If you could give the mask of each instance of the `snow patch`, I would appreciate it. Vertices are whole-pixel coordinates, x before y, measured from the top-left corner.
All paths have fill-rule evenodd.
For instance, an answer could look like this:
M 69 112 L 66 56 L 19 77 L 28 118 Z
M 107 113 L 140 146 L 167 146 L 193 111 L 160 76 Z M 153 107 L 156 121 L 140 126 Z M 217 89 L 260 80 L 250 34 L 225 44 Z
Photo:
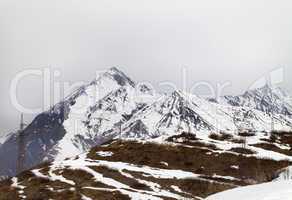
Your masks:
M 102 157 L 109 157 L 113 155 L 113 152 L 107 151 L 100 151 L 96 153 L 98 155 Z
M 236 200 L 234 199 L 241 200 L 291 200 L 292 198 L 292 181 L 278 181 L 276 182 L 264 183 L 264 184 L 242 187 L 216 194 L 207 198 L 206 200 Z

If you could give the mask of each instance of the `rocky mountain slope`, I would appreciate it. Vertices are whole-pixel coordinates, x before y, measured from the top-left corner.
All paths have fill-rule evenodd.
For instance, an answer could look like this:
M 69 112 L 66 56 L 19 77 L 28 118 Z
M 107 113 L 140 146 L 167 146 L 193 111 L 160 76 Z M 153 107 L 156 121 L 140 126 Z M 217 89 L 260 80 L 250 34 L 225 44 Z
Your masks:
M 223 97 L 218 100 L 209 100 L 179 91 L 175 91 L 169 95 L 160 95 L 146 86 L 134 82 L 122 72 L 115 68 L 112 68 L 102 74 L 89 84 L 79 88 L 65 99 L 47 111 L 38 115 L 24 131 L 24 142 L 26 146 L 24 167 L 27 169 L 46 161 L 61 160 L 87 151 L 92 147 L 114 138 L 127 139 L 127 138 L 146 139 L 180 134 L 184 131 L 199 134 L 203 134 L 207 137 L 211 132 L 218 133 L 228 133 L 236 136 L 242 132 L 251 132 L 259 136 L 272 130 L 283 130 L 288 131 L 292 130 L 291 105 L 287 100 L 288 96 L 282 92 L 266 87 L 251 91 L 247 91 L 244 95 Z M 12 134 L 0 147 L 0 175 L 15 175 L 19 143 L 18 134 Z

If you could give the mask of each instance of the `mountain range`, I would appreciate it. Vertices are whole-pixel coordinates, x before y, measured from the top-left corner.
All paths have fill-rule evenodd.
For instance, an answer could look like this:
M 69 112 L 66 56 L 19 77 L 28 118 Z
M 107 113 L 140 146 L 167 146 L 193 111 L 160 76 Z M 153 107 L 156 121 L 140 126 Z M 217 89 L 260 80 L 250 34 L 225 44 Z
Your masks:
M 180 91 L 175 91 L 169 95 L 159 94 L 145 85 L 134 83 L 127 75 L 116 68 L 111 68 L 88 84 L 80 87 L 62 101 L 48 110 L 38 115 L 23 131 L 23 138 L 25 146 L 25 152 L 24 169 L 28 169 L 41 163 L 54 160 L 58 161 L 81 154 L 96 146 L 116 138 L 125 139 L 145 140 L 162 137 L 168 137 L 180 134 L 184 132 L 196 134 L 208 134 L 212 133 L 237 135 L 242 132 L 267 133 L 273 131 L 292 131 L 292 106 L 289 95 L 280 88 L 274 88 L 267 85 L 261 88 L 247 91 L 243 95 L 233 96 L 223 96 L 217 99 L 207 99 Z M 16 168 L 19 149 L 19 133 L 13 133 L 4 139 L 0 140 L 0 176 L 14 176 L 17 172 Z

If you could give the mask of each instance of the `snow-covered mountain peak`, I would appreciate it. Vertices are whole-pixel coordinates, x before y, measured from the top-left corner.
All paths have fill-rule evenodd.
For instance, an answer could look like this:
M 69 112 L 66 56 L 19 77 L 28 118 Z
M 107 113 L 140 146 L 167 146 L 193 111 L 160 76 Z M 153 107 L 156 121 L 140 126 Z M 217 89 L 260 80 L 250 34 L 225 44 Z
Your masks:
M 273 90 L 274 94 L 278 96 L 279 98 L 284 100 L 287 101 L 291 100 L 291 97 L 288 91 L 281 87 L 275 87 Z
M 128 85 L 134 87 L 135 87 L 135 82 L 130 79 L 127 75 L 117 68 L 115 67 L 113 67 L 108 70 L 104 72 L 100 73 L 98 73 L 96 79 L 91 83 L 94 84 L 99 84 L 99 82 L 102 82 L 102 79 L 106 79 L 105 78 L 114 80 L 115 81 L 121 86 L 125 86 Z
M 198 98 L 200 98 L 195 95 L 192 95 L 188 93 L 181 90 L 176 90 L 172 92 L 169 96 L 169 98 L 174 100 L 177 101 L 184 102 L 182 103 L 188 104 L 190 101 L 195 100 Z
M 255 95 L 259 97 L 266 98 L 264 97 L 275 98 L 279 98 L 284 97 L 284 95 L 283 91 L 280 87 L 272 86 L 271 86 L 267 84 L 263 86 L 263 87 L 250 90 L 247 91 L 242 95 L 247 97 L 250 96 Z M 278 96 L 279 95 L 281 96 Z
M 288 116 L 292 116 L 292 107 L 291 100 L 288 94 L 281 88 L 267 85 L 266 85 L 261 88 L 246 91 L 244 94 L 236 96 L 231 96 L 229 95 L 221 97 L 216 100 L 211 98 L 210 101 L 215 102 L 221 104 L 236 106 L 247 107 L 258 110 L 270 115 L 273 114 L 280 114 Z
M 256 96 L 263 99 L 269 99 L 274 101 L 279 100 L 284 101 L 291 100 L 291 97 L 287 91 L 281 87 L 275 85 L 271 85 L 267 84 L 262 87 L 246 91 L 242 96 L 247 97 Z
M 169 112 L 173 112 L 182 113 L 183 111 L 189 103 L 187 99 L 188 99 L 186 95 L 181 91 L 179 90 L 175 90 L 177 91 L 172 92 L 163 104 L 162 107 L 167 108 L 168 108 Z

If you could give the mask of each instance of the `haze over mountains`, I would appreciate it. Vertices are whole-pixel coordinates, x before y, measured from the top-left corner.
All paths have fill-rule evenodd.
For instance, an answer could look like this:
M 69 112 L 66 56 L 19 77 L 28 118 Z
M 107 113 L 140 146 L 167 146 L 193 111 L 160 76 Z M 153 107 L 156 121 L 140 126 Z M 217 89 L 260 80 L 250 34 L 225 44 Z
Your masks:
M 206 99 L 179 91 L 175 91 L 169 95 L 158 94 L 145 85 L 137 84 L 125 74 L 116 68 L 111 68 L 87 85 L 81 87 L 49 110 L 38 115 L 24 131 L 24 141 L 26 147 L 24 168 L 29 168 L 45 161 L 59 160 L 78 155 L 89 150 L 94 146 L 101 144 L 114 138 L 132 138 L 145 140 L 162 136 L 171 136 L 184 132 L 206 134 L 213 132 L 234 134 L 246 130 L 257 133 L 271 132 L 271 130 L 292 131 L 292 106 L 286 93 L 281 89 L 267 86 L 250 91 L 246 91 L 243 95 L 235 96 L 225 96 L 218 99 Z M 0 142 L 0 176 L 10 176 L 16 174 L 16 166 L 18 151 L 18 135 L 15 133 Z

